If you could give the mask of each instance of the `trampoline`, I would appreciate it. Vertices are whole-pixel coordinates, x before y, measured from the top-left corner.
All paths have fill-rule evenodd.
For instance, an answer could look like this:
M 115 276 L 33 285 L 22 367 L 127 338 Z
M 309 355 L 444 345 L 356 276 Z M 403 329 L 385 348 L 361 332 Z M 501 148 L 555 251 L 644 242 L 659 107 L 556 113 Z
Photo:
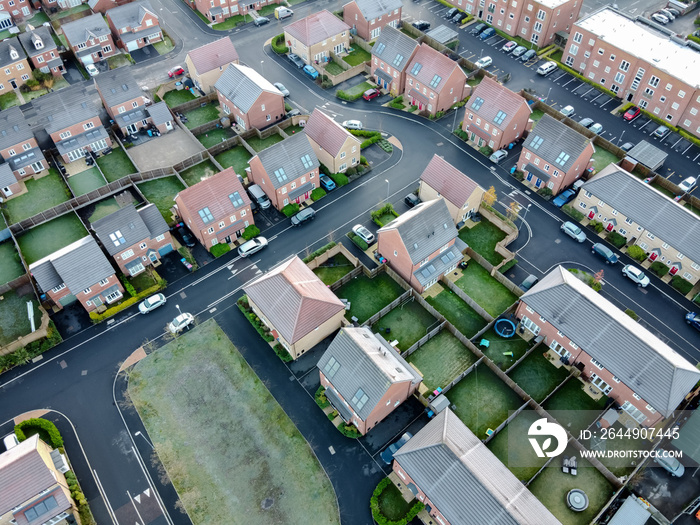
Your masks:
M 510 319 L 502 318 L 496 321 L 494 325 L 494 329 L 496 333 L 500 336 L 504 338 L 511 338 L 515 334 L 516 328 L 515 324 Z

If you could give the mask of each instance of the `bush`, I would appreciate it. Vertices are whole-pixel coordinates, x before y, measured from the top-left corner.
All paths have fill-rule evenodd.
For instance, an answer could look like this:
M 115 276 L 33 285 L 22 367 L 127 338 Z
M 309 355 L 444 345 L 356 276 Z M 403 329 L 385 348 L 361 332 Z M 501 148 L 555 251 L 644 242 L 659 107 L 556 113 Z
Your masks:
M 656 261 L 651 264 L 650 269 L 653 272 L 659 277 L 663 277 L 664 276 L 668 273 L 669 269 L 670 268 L 663 263 L 659 261 Z
M 636 245 L 633 245 L 628 248 L 627 252 L 630 257 L 642 263 L 647 257 L 646 252 L 640 247 Z
M 298 212 L 300 208 L 299 204 L 295 203 L 290 203 L 283 207 L 282 212 L 287 218 L 291 217 L 297 213 L 299 213 Z
M 592 229 L 593 229 L 598 233 L 602 232 L 604 229 L 604 227 L 601 222 L 597 221 L 591 221 L 589 225 Z
M 512 259 L 512 260 L 503 265 L 499 270 L 500 273 L 504 274 L 510 269 L 518 263 L 518 259 Z
M 330 405 L 325 394 L 325 387 L 322 385 L 320 385 L 315 394 L 315 400 L 320 409 L 324 409 Z
M 378 226 L 382 227 L 384 226 L 379 219 L 384 215 L 389 214 L 393 215 L 394 217 L 398 217 L 399 215 L 394 209 L 391 203 L 388 203 L 378 210 L 371 212 L 371 218 Z
M 210 252 L 214 257 L 219 257 L 224 254 L 229 252 L 231 249 L 228 243 L 219 243 L 211 247 Z
M 274 37 L 271 42 L 271 46 L 274 52 L 278 54 L 285 54 L 290 50 L 286 45 L 285 41 L 284 32 Z
M 338 430 L 346 437 L 354 439 L 361 437 L 361 433 L 359 431 L 355 426 L 351 424 L 342 423 L 338 426 Z
M 553 193 L 551 189 L 547 187 L 542 187 L 538 192 L 541 196 L 546 197 L 550 197 L 554 194 Z
M 329 177 L 335 182 L 336 186 L 340 187 L 348 184 L 349 181 L 347 176 L 341 173 L 337 173 L 333 174 L 329 174 Z
M 680 276 L 676 275 L 671 279 L 671 284 L 676 290 L 680 292 L 684 295 L 686 295 L 693 289 L 693 284 L 688 281 Z
M 244 296 L 236 302 L 241 311 L 253 326 L 259 334 L 265 341 L 270 342 L 275 341 L 269 330 L 252 310 L 249 305 L 247 298 L 247 296 Z
M 345 175 L 348 177 L 354 176 L 357 172 L 357 169 L 354 167 L 350 167 L 345 170 Z
M 585 215 L 581 212 L 570 205 L 565 205 L 561 208 L 565 213 L 579 222 L 584 219 Z
M 617 232 L 612 231 L 607 234 L 606 239 L 618 249 L 625 245 L 627 242 L 626 238 Z
M 277 356 L 285 363 L 293 361 L 293 359 L 291 355 L 282 345 L 278 343 L 273 348 Z
M 468 133 L 462 130 L 463 129 L 458 129 L 453 132 L 456 136 L 457 136 L 464 141 L 467 141 L 468 139 Z
M 326 195 L 326 191 L 322 188 L 319 187 L 312 190 L 311 194 L 311 198 L 313 201 L 317 201 L 324 197 Z
M 115 315 L 127 308 L 137 303 L 142 299 L 153 294 L 161 290 L 167 286 L 167 281 L 160 278 L 156 284 L 129 298 L 112 307 L 107 309 L 103 312 L 99 314 L 96 310 L 91 311 L 89 315 L 92 322 L 97 323 Z
M 327 79 L 322 80 L 320 85 L 322 89 L 328 89 L 332 87 L 333 87 L 333 83 L 330 79 L 326 78 Z
M 379 146 L 386 152 L 388 153 L 392 153 L 393 151 L 393 147 L 389 141 L 385 139 L 381 139 L 379 142 Z
M 362 239 L 358 236 L 357 235 L 353 235 L 352 234 L 351 239 L 362 251 L 366 251 L 368 248 L 368 244 Z
M 687 39 L 699 44 L 700 44 L 700 38 L 697 37 L 691 34 L 687 36 Z
M 285 112 L 288 112 L 292 110 L 293 109 L 291 105 L 289 103 L 285 102 Z
M 33 418 L 21 422 L 15 426 L 15 434 L 20 442 L 26 440 L 28 436 L 38 433 L 48 439 L 48 444 L 55 449 L 63 447 L 63 438 L 53 422 L 40 418 Z
M 627 309 L 626 308 L 625 313 L 635 321 L 638 321 L 639 317 L 634 311 L 630 309 Z
M 307 263 L 334 247 L 336 244 L 335 242 L 331 242 L 317 250 L 312 253 L 306 257 L 302 259 L 303 263 Z
M 396 521 L 392 521 L 382 514 L 379 505 L 379 497 L 390 484 L 391 486 L 391 480 L 388 478 L 384 478 L 379 483 L 373 492 L 370 502 L 371 511 L 374 519 L 378 525 L 405 525 L 413 520 L 417 514 L 423 510 L 424 506 L 423 502 L 418 501 L 413 505 L 404 518 Z
M 335 94 L 336 94 L 336 97 L 342 99 L 340 100 L 352 101 L 359 100 L 357 99 L 361 98 L 363 93 L 359 93 L 354 95 L 351 95 L 342 90 L 337 90 Z
M 483 155 L 488 157 L 493 153 L 493 149 L 487 146 L 482 146 L 479 150 Z
M 403 101 L 403 97 L 404 96 L 400 95 L 399 96 L 393 99 L 389 104 L 389 106 L 395 109 L 403 109 L 404 107 Z
M 123 285 L 127 293 L 132 297 L 134 297 L 138 295 L 135 289 L 131 283 L 130 283 L 125 275 L 121 274 L 120 274 L 119 278 Z

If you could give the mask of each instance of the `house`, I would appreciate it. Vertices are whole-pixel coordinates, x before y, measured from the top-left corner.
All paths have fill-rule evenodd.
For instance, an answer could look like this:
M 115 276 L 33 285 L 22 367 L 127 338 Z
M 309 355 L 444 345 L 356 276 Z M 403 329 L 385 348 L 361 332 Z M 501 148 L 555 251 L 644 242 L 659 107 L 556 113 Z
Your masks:
M 614 231 L 623 236 L 630 243 L 638 246 L 646 252 L 650 262 L 659 261 L 669 266 L 669 276 L 679 276 L 695 285 L 700 279 L 700 216 L 669 198 L 653 187 L 615 165 L 610 164 L 584 184 L 572 204 L 589 219 L 601 222 L 607 231 Z
M 316 107 L 307 121 L 304 131 L 319 162 L 328 168 L 332 174 L 343 172 L 349 167 L 353 167 L 360 163 L 360 149 L 361 141 L 322 111 Z
M 34 68 L 46 73 L 50 73 L 55 76 L 61 76 L 65 71 L 63 63 L 56 44 L 53 39 L 48 27 L 42 25 L 32 30 L 20 34 L 18 37 L 23 47 L 32 63 Z
M 252 10 L 258 10 L 265 6 L 280 4 L 280 0 L 221 0 L 215 3 L 214 0 L 187 0 L 186 2 L 192 9 L 200 12 L 210 21 L 216 23 L 220 23 L 233 16 L 244 15 L 248 14 Z
M 261 75 L 250 67 L 234 64 L 230 64 L 214 85 L 222 111 L 231 118 L 233 122 L 245 131 L 252 128 L 262 129 L 283 120 L 286 116 L 284 96 L 277 88 Z
M 73 52 L 78 60 L 84 65 L 96 63 L 116 54 L 117 50 L 109 27 L 100 12 L 65 24 L 64 23 L 61 27 L 69 47 Z
M 0 163 L 0 196 L 6 200 L 14 196 L 16 196 L 26 191 L 26 186 L 23 181 L 17 179 L 14 174 L 8 163 Z
M 9 29 L 15 26 L 12 16 L 4 10 L 0 10 L 0 31 L 4 31 Z M 0 0 L 0 5 L 4 5 L 6 1 Z
M 406 70 L 406 84 L 404 89 L 411 104 L 433 115 L 447 110 L 466 96 L 467 78 L 466 74 L 458 64 L 446 56 L 426 44 L 422 43 L 415 53 Z
M 78 510 L 72 500 L 70 490 L 64 475 L 68 468 L 65 458 L 58 449 L 53 450 L 35 434 L 0 455 L 0 484 L 3 488 L 3 496 L 0 500 L 0 523 L 30 524 L 67 523 L 78 515 Z
M 338 18 L 329 11 L 324 9 L 288 25 L 284 27 L 284 32 L 286 44 L 291 53 L 297 54 L 307 64 L 317 64 L 329 61 L 332 55 L 339 55 L 347 52 L 350 48 L 350 26 Z
M 8 25 L 7 24 L 1 29 L 6 29 L 17 23 L 25 22 L 25 18 L 31 16 L 33 12 L 32 6 L 30 0 L 0 0 L 0 12 L 11 16 L 12 23 Z
M 450 408 L 445 408 L 394 454 L 393 470 L 405 486 L 425 505 L 428 512 L 438 523 L 453 525 L 469 525 L 477 523 L 489 523 L 503 525 L 562 525 L 559 521 L 455 414 Z
M 109 9 L 126 4 L 132 0 L 89 0 L 87 2 L 93 13 L 100 13 L 104 15 Z M 51 0 L 55 2 L 57 0 Z
M 26 121 L 21 110 L 16 106 L 3 110 L 0 114 L 0 155 L 9 165 L 18 181 L 28 178 L 48 169 L 48 162 L 45 158 L 33 134 L 30 126 Z
M 246 227 L 254 224 L 251 202 L 234 169 L 230 167 L 181 191 L 174 198 L 178 214 L 204 247 L 208 250 L 213 246 L 220 243 L 230 243 L 241 237 Z
M 30 78 L 31 74 L 31 69 L 26 54 L 17 38 L 8 38 L 0 42 L 0 94 L 6 93 L 11 91 L 26 83 Z
M 312 190 L 317 187 L 319 172 L 319 162 L 307 138 L 304 133 L 298 133 L 261 151 L 249 161 L 249 171 L 248 179 L 262 188 L 275 208 L 280 210 L 290 203 L 301 203 L 309 198 Z
M 525 99 L 489 77 L 485 76 L 472 94 L 468 103 L 465 107 L 462 130 L 467 133 L 471 142 L 475 143 L 478 147 L 487 146 L 495 151 L 506 147 L 511 143 L 522 137 L 525 132 L 531 130 L 532 122 L 529 118 L 531 111 L 530 107 Z
M 239 64 L 239 56 L 232 42 L 230 37 L 226 36 L 217 40 L 204 45 L 189 51 L 185 59 L 185 65 L 188 74 L 197 89 L 206 94 L 214 91 L 214 84 L 215 84 L 229 64 Z
M 342 326 L 346 307 L 317 276 L 295 254 L 243 288 L 251 308 L 260 319 L 272 332 L 273 337 L 296 359 Z
M 160 212 L 154 204 L 149 204 L 137 210 L 133 204 L 122 208 L 93 223 L 92 227 L 98 239 L 104 248 L 115 261 L 122 272 L 126 275 L 134 276 L 144 271 L 147 265 L 159 266 L 160 258 L 173 250 L 172 238 L 168 226 Z
M 469 177 L 448 162 L 442 157 L 434 154 L 432 158 L 420 176 L 419 187 L 419 197 L 422 202 L 432 201 L 441 197 L 443 198 L 454 224 L 459 226 L 477 212 L 482 201 L 485 190 Z
M 54 307 L 59 310 L 77 300 L 89 312 L 119 300 L 123 297 L 124 288 L 117 277 L 114 269 L 92 236 L 87 236 L 31 264 L 29 270 L 46 299 L 42 295 L 42 300 L 53 303 Z
M 520 298 L 516 313 L 522 327 L 537 336 L 568 365 L 578 367 L 585 381 L 613 400 L 625 412 L 640 425 L 652 427 L 672 414 L 700 379 L 700 371 L 651 332 L 563 267 L 557 266 Z
M 519 170 L 523 172 L 526 184 L 538 190 L 545 187 L 550 189 L 552 194 L 556 195 L 579 179 L 592 165 L 592 157 L 595 151 L 592 140 L 546 114 L 536 124 L 524 143 L 517 164 Z
M 419 47 L 419 43 L 414 39 L 404 34 L 400 31 L 392 27 L 387 27 L 382 32 L 372 49 L 371 74 L 378 86 L 391 93 L 393 97 L 404 93 L 406 82 L 406 69 Z
M 436 283 L 444 274 L 454 270 L 462 258 L 463 251 L 468 247 L 459 237 L 452 217 L 443 198 L 421 203 L 381 228 L 377 232 L 379 253 L 386 258 L 390 267 L 395 271 L 416 290 L 420 293 Z
M 321 385 L 325 387 L 327 398 L 346 423 L 355 425 L 363 436 L 367 433 L 415 392 L 423 377 L 411 366 L 405 360 L 396 349 L 392 347 L 380 336 L 373 334 L 369 326 L 342 328 L 318 362 Z
M 402 0 L 353 0 L 343 5 L 343 20 L 356 31 L 357 35 L 366 41 L 370 41 L 376 39 L 380 34 L 384 27 L 389 26 L 395 28 L 399 26 L 401 19 L 402 7 L 403 5 Z
M 159 18 L 148 0 L 140 0 L 109 9 L 106 13 L 107 21 L 118 46 L 124 49 L 128 52 L 136 50 L 163 40 L 163 34 L 159 24 Z

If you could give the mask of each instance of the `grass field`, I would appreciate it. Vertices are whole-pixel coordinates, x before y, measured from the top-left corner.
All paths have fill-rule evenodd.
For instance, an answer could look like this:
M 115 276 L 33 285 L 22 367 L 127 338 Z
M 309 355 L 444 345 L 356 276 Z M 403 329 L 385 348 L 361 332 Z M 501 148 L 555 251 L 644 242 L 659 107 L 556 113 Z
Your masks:
M 466 347 L 448 331 L 443 330 L 408 357 L 407 361 L 415 366 L 423 376 L 426 387 L 431 391 L 448 384 L 477 360 L 477 356 Z
M 153 46 L 160 55 L 164 55 L 168 53 L 174 49 L 174 45 L 172 41 L 169 36 L 163 35 L 164 37 L 162 41 L 154 43 Z
M 163 95 L 163 99 L 170 108 L 172 108 L 195 99 L 196 97 L 189 90 L 185 89 L 179 90 L 174 89 L 167 92 Z
M 88 234 L 78 216 L 74 213 L 69 213 L 31 229 L 19 236 L 17 240 L 24 258 L 28 265 L 84 237 Z
M 531 344 L 516 335 L 511 338 L 502 338 L 492 328 L 482 335 L 482 339 L 487 339 L 489 342 L 489 348 L 481 348 L 482 352 L 494 362 L 500 368 L 505 371 L 524 355 Z M 511 353 L 514 355 L 503 355 L 507 353 Z M 479 346 L 479 340 L 475 343 Z
M 501 263 L 503 257 L 494 251 L 496 244 L 506 237 L 505 233 L 489 221 L 483 220 L 471 228 L 464 228 L 459 231 L 459 237 L 474 250 L 495 266 Z
M 538 458 L 529 442 L 522 437 L 527 435 L 532 423 L 541 417 L 534 411 L 526 409 L 517 416 L 504 428 L 488 442 L 487 446 L 516 477 L 524 482 L 529 481 L 545 463 L 548 458 Z
M 275 144 L 284 140 L 280 134 L 276 133 L 265 139 L 260 139 L 256 137 L 251 137 L 250 139 L 246 139 L 246 141 L 257 153 Z
M 444 290 L 435 296 L 427 297 L 425 300 L 439 312 L 466 337 L 470 338 L 481 330 L 487 323 L 485 319 L 450 290 L 441 283 L 437 284 Z
M 234 131 L 230 128 L 216 128 L 203 134 L 198 135 L 197 138 L 200 142 L 205 148 L 209 148 L 226 140 L 234 137 L 235 135 Z
M 150 203 L 154 203 L 168 223 L 172 223 L 172 215 L 169 209 L 175 204 L 173 199 L 178 192 L 185 189 L 181 182 L 174 176 L 170 176 L 141 183 L 138 187 Z
M 3 346 L 31 332 L 31 325 L 27 315 L 27 309 L 26 302 L 31 301 L 33 305 L 35 321 L 35 326 L 38 327 L 41 319 L 38 307 L 38 302 L 32 294 L 19 297 L 14 290 L 10 290 L 2 295 L 2 301 L 0 301 L 0 346 Z
M 376 323 L 371 327 L 375 333 L 379 332 L 387 341 L 398 340 L 398 347 L 401 351 L 405 351 L 421 338 L 426 335 L 428 331 L 436 326 L 437 321 L 431 314 L 415 301 L 410 301 L 393 309 Z M 390 333 L 385 332 L 389 329 Z
M 219 118 L 219 109 L 218 102 L 206 104 L 204 107 L 199 107 L 186 112 L 185 115 L 188 120 L 184 125 L 189 129 L 194 128 L 211 121 Z
M 343 60 L 351 66 L 355 66 L 371 60 L 371 54 L 358 46 L 354 48 L 352 52 L 347 55 L 343 57 Z
M 373 279 L 369 279 L 363 273 L 358 276 L 335 291 L 336 297 L 347 299 L 351 302 L 351 308 L 346 314 L 346 318 L 351 319 L 354 315 L 362 323 L 404 293 L 402 287 L 384 272 Z
M 387 486 L 381 494 L 378 499 L 379 508 L 383 515 L 390 520 L 400 520 L 405 517 L 413 503 L 406 502 L 403 497 L 399 489 L 392 483 Z
M 11 238 L 0 244 L 0 261 L 3 261 L 0 265 L 0 284 L 4 284 L 17 278 L 26 273 Z
M 248 151 L 242 146 L 236 146 L 215 156 L 216 159 L 223 168 L 232 167 L 237 174 L 244 176 L 245 168 L 248 167 L 248 160 L 252 157 Z
M 215 24 L 211 26 L 213 29 L 222 31 L 232 29 L 241 24 L 247 23 L 252 21 L 252 17 L 249 15 L 236 15 L 226 19 L 222 22 Z
M 95 204 L 95 209 L 91 216 L 87 219 L 91 222 L 94 222 L 120 209 L 119 205 L 114 197 L 110 197 L 110 198 L 100 201 Z
M 186 510 L 195 525 L 224 524 L 267 524 L 290 523 L 339 524 L 338 508 L 331 484 L 304 438 L 214 320 L 210 320 L 161 348 L 137 364 L 130 378 L 129 393 L 147 429 L 159 456 L 180 496 Z
M 124 150 L 118 147 L 106 156 L 101 156 L 97 159 L 97 163 L 108 182 L 112 182 L 128 175 L 136 173 L 136 169 Z
M 219 172 L 214 164 L 210 160 L 206 160 L 179 173 L 184 180 L 189 187 Z
M 332 257 L 323 265 L 316 268 L 312 271 L 327 285 L 331 285 L 351 271 L 352 271 L 353 267 L 349 260 L 341 253 L 339 253 Z
M 606 396 L 596 401 L 583 390 L 583 383 L 575 378 L 571 378 L 551 397 L 547 401 L 543 407 L 566 429 L 577 438 L 580 431 L 588 427 L 601 413 L 605 405 Z
M 75 196 L 80 196 L 107 184 L 104 178 L 100 172 L 96 167 L 93 167 L 76 175 L 73 175 L 68 178 L 68 183 Z
M 72 195 L 59 173 L 51 167 L 49 174 L 39 179 L 30 179 L 25 182 L 28 192 L 7 201 L 6 206 L 6 211 L 9 215 L 9 222 L 15 223 L 39 213 L 71 199 Z
M 612 163 L 616 163 L 620 160 L 617 156 L 601 147 L 595 149 L 596 150 L 592 157 L 594 170 L 595 169 L 597 173 L 607 166 Z
M 344 69 L 338 64 L 332 61 L 328 62 L 325 66 L 325 70 L 328 75 L 332 75 L 334 76 L 340 74 L 344 72 Z
M 19 105 L 19 100 L 14 90 L 0 95 L 0 110 L 8 109 L 8 108 Z
M 489 272 L 472 260 L 467 268 L 463 270 L 463 274 L 455 283 L 468 295 L 491 315 L 495 317 L 502 313 L 512 304 L 516 301 L 517 297 L 501 284 L 492 277 Z
M 344 91 L 346 94 L 352 96 L 356 95 L 361 94 L 375 86 L 367 82 L 363 82 Z
M 563 367 L 557 368 L 547 359 L 543 355 L 541 351 L 534 351 L 514 369 L 509 373 L 510 377 L 534 399 L 538 402 L 542 402 L 569 374 L 566 368 Z

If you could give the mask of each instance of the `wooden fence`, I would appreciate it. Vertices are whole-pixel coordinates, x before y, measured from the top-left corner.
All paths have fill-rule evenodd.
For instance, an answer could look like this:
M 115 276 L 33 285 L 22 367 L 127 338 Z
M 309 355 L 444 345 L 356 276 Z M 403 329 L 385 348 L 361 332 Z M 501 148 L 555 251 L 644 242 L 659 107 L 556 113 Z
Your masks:
M 184 113 L 191 110 L 195 109 L 214 101 L 218 101 L 217 91 L 215 91 L 202 97 L 200 97 L 171 108 L 171 113 L 178 113 L 176 112 Z
M 329 250 L 323 253 L 307 263 L 307 266 L 312 270 L 324 264 L 331 258 L 340 253 L 348 259 L 355 269 L 360 265 L 360 261 L 340 242 L 339 242 Z
M 402 357 L 406 358 L 421 347 L 440 332 L 443 328 L 444 322 L 441 322 L 438 326 L 431 330 L 405 351 L 401 353 Z
M 29 274 L 25 273 L 19 277 L 4 284 L 0 285 L 0 295 L 4 294 L 11 290 L 14 290 L 26 285 L 30 284 Z
M 480 315 L 484 319 L 489 323 L 495 319 L 487 312 L 475 301 L 453 282 L 443 275 L 440 280 L 444 284 L 454 293 Z
M 470 247 L 468 247 L 465 253 L 488 271 L 492 277 L 514 294 L 519 298 L 524 292 L 515 284 L 502 274 L 488 261 L 482 256 L 476 252 Z
M 400 295 L 399 297 L 383 308 L 378 312 L 372 316 L 361 325 L 370 327 L 375 323 L 384 316 L 388 314 L 394 308 L 407 302 L 411 299 L 412 295 L 411 291 L 409 290 Z
M 504 220 L 489 209 L 481 205 L 479 208 L 479 213 L 487 220 L 507 235 L 506 237 L 497 243 L 495 247 L 495 252 L 499 254 L 504 259 L 496 267 L 497 270 L 504 265 L 511 261 L 516 255 L 505 247 L 511 243 L 518 237 L 519 231 L 512 222 Z

